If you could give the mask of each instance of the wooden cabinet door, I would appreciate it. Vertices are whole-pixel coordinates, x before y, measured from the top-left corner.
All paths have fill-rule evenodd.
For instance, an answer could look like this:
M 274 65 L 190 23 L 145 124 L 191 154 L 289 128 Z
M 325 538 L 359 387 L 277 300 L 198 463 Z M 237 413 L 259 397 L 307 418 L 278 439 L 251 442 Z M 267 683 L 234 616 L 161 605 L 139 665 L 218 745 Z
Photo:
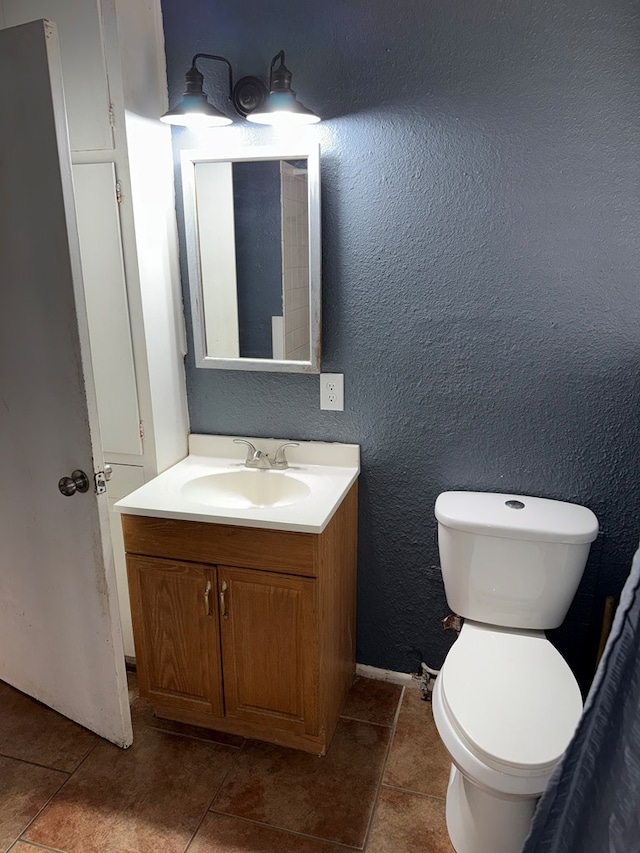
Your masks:
M 220 716 L 223 712 L 215 567 L 128 555 L 127 562 L 140 693 L 158 705 Z
M 247 569 L 218 567 L 218 590 L 220 597 L 222 651 L 226 716 L 260 725 L 317 735 L 318 723 L 317 690 L 317 642 L 316 581 L 300 577 Z

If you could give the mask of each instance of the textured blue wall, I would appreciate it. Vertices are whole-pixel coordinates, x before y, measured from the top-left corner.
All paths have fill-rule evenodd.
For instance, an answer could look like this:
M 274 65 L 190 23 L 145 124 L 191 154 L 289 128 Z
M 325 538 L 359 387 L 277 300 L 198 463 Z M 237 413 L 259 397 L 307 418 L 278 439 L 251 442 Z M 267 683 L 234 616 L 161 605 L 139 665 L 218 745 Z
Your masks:
M 638 275 L 640 268 L 640 14 L 636 0 L 407 0 L 394 4 L 381 0 L 283 0 L 275 6 L 254 0 L 163 0 L 170 93 L 174 99 L 182 92 L 183 76 L 195 51 L 220 52 L 231 59 L 236 75 L 265 73 L 272 55 L 284 47 L 299 98 L 326 120 L 303 132 L 322 146 L 324 370 L 345 373 L 346 412 L 320 412 L 318 377 L 195 370 L 191 356 L 186 360 L 192 431 L 348 441 L 362 445 L 360 532 L 358 662 L 405 671 L 414 670 L 420 656 L 439 666 L 452 639 L 439 626 L 447 610 L 438 569 L 433 503 L 440 490 L 465 488 L 540 495 L 585 503 L 597 513 L 603 528 L 567 622 L 553 637 L 583 679 L 590 673 L 605 595 L 619 592 L 640 533 L 639 488 L 640 336 Z M 274 131 L 241 123 L 209 134 L 208 139 L 242 144 L 274 141 Z M 224 69 L 209 67 L 206 84 L 219 106 L 223 101 Z M 176 147 L 195 144 L 191 134 L 177 132 Z
M 283 315 L 281 201 L 280 161 L 275 161 L 233 163 L 233 192 L 238 303 L 239 353 L 242 358 L 272 358 L 272 317 Z

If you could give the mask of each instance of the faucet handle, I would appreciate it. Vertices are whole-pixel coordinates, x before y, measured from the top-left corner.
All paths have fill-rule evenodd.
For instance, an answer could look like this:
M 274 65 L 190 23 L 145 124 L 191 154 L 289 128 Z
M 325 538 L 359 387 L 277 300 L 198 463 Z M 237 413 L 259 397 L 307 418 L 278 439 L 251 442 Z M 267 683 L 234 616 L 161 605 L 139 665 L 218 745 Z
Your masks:
M 247 446 L 247 455 L 245 463 L 246 466 L 253 466 L 257 465 L 258 461 L 262 456 L 262 452 L 256 449 L 256 448 L 250 441 L 243 439 L 234 439 L 233 442 L 237 444 L 242 444 Z
M 299 442 L 287 442 L 282 444 L 277 448 L 274 459 L 272 463 L 272 468 L 283 469 L 288 469 L 288 462 L 285 455 L 285 448 L 292 446 L 296 447 L 299 446 Z

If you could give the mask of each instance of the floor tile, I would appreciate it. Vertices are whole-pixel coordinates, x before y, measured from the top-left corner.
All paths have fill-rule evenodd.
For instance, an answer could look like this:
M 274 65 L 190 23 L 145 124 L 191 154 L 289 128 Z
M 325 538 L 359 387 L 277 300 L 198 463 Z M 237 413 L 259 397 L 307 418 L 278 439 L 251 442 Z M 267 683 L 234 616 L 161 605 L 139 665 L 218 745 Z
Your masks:
M 346 848 L 329 843 L 292 834 L 225 815 L 209 813 L 188 849 L 188 853 L 293 853 L 346 853 Z
M 423 700 L 421 690 L 406 688 L 383 780 L 384 784 L 428 795 L 445 798 L 450 766 L 449 757 L 441 741 L 433 720 L 431 703 Z
M 6 851 L 52 796 L 68 778 L 67 774 L 0 756 L 0 851 Z
M 18 843 L 11 848 L 10 853 L 46 853 L 47 850 L 51 850 L 52 849 L 40 846 L 36 846 L 23 841 L 19 841 Z
M 382 787 L 371 832 L 366 849 L 367 853 L 455 853 L 448 837 L 446 827 L 444 802 L 438 799 Z
M 68 853 L 134 853 L 181 853 L 204 815 L 232 761 L 233 750 L 190 738 L 185 738 L 138 726 L 134 733 L 134 745 L 127 750 L 122 750 L 102 740 L 82 765 L 24 835 L 26 840 L 64 850 Z
M 87 730 L 3 682 L 0 682 L 0 754 L 21 760 L 28 761 L 65 772 L 72 772 L 100 738 Z
M 310 754 L 249 740 L 235 760 L 234 765 L 212 807 L 214 811 L 243 817 L 326 840 L 356 846 L 363 845 L 376 795 L 391 729 L 341 718 L 326 756 L 319 758 Z
M 357 677 L 347 696 L 341 712 L 342 717 L 389 726 L 393 724 L 397 708 L 402 692 L 402 686 L 395 684 L 361 677 Z

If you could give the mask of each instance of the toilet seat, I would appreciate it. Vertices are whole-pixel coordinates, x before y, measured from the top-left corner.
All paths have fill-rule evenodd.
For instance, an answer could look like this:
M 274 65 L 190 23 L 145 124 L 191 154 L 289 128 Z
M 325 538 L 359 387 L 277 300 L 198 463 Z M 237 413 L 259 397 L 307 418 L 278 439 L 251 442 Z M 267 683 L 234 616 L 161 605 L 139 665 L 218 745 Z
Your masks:
M 452 763 L 468 779 L 479 788 L 499 797 L 516 800 L 523 799 L 538 798 L 546 786 L 552 771 L 536 775 L 516 775 L 492 765 L 473 751 L 468 743 L 462 739 L 453 723 L 442 697 L 442 680 L 438 677 L 435 683 L 432 696 L 432 707 L 434 720 L 440 737 L 450 757 Z
M 582 698 L 576 681 L 568 665 L 542 632 L 515 631 L 466 621 L 459 637 L 449 652 L 438 678 L 443 711 L 466 748 L 489 767 L 512 776 L 544 776 L 551 772 L 568 745 L 582 712 Z

